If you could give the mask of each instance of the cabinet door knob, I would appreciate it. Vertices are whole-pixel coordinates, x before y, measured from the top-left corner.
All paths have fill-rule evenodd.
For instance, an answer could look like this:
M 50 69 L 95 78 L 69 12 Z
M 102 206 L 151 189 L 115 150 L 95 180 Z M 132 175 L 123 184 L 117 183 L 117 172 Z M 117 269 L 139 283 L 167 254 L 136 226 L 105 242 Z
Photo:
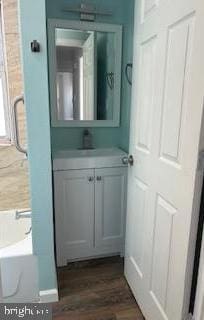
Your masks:
M 124 165 L 128 165 L 129 164 L 131 166 L 135 165 L 134 164 L 134 159 L 132 155 L 128 156 L 122 158 L 122 162 Z
M 94 177 L 90 177 L 92 176 L 88 177 L 88 181 L 91 182 L 95 181 L 94 180 Z
M 102 177 L 101 176 L 97 176 L 96 180 L 97 178 L 97 181 L 102 181 Z

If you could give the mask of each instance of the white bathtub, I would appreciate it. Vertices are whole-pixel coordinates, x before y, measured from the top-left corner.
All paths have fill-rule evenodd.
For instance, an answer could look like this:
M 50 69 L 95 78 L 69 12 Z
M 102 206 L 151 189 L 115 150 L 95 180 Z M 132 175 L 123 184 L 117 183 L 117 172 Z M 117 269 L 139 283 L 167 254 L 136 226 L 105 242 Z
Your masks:
M 26 236 L 26 238 L 11 245 L 0 249 L 0 258 L 13 257 L 20 256 L 31 255 L 33 254 L 32 245 L 32 235 L 30 232 L 30 234 Z
M 28 218 L 24 218 L 16 220 L 16 211 L 10 211 L 8 212 L 0 212 L 0 282 L 0 300 L 6 303 L 35 302 L 39 301 L 38 277 L 37 266 L 37 258 L 33 255 L 32 244 L 32 233 L 26 234 L 29 232 L 31 225 L 31 219 Z

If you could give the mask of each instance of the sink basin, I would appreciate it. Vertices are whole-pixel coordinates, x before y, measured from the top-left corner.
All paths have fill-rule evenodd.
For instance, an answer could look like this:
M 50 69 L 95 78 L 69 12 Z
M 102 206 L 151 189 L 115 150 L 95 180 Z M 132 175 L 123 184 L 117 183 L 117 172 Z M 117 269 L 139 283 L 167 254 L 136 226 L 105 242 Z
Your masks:
M 74 150 L 62 150 L 55 153 L 53 157 L 53 171 L 67 170 L 78 169 L 83 169 L 109 167 L 118 167 L 125 166 L 122 161 L 123 157 L 128 156 L 125 152 L 118 148 L 108 148 L 106 149 L 100 149 L 78 150 L 80 149 Z

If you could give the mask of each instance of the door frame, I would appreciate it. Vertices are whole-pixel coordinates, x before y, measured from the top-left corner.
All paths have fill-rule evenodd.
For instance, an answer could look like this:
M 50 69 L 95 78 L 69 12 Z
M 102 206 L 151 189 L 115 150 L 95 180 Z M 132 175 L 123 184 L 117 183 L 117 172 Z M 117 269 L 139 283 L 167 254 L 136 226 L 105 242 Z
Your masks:
M 3 298 L 2 285 L 2 280 L 1 277 L 2 279 L 1 272 L 1 263 L 0 265 L 0 303 L 3 303 Z
M 195 320 L 202 320 L 202 317 L 204 317 L 204 230 L 203 228 L 202 243 L 200 252 L 199 269 L 197 281 L 197 285 L 195 301 L 194 312 L 193 316 Z
M 189 313 L 191 293 L 192 288 L 193 276 L 194 265 L 196 249 L 197 236 L 198 232 L 198 226 L 200 210 L 201 199 L 203 184 L 203 170 L 202 170 L 198 167 L 196 175 L 196 179 L 194 193 L 193 207 L 192 214 L 192 219 L 191 223 L 189 247 L 187 264 L 186 269 L 185 293 L 184 307 Z M 198 164 L 199 162 L 199 156 L 198 158 Z M 200 320 L 198 319 L 196 318 L 196 320 Z
M 203 320 L 200 317 L 202 311 L 202 298 L 203 300 L 203 310 L 204 308 L 204 229 L 203 227 L 202 245 L 201 243 L 200 256 L 199 269 L 198 273 L 196 293 L 194 308 L 193 317 L 194 320 Z M 196 210 L 195 215 L 196 220 L 194 224 L 196 224 L 196 230 L 195 228 L 194 230 L 192 225 L 192 230 L 195 234 L 195 242 L 194 255 L 192 258 L 193 261 L 192 264 L 194 263 L 196 246 L 196 242 L 198 231 L 198 226 L 201 207 L 201 199 L 204 186 L 204 164 L 203 157 L 199 156 L 198 161 L 198 167 L 196 180 L 197 184 L 197 188 L 194 189 L 196 190 L 200 193 L 197 194 L 197 200 L 196 202 L 196 197 L 194 198 L 194 202 L 197 206 Z M 203 109 L 202 122 L 200 140 L 199 153 L 203 152 L 204 148 L 204 111 Z M 192 279 L 193 273 L 193 269 L 194 265 L 192 265 L 192 270 L 191 281 Z M 204 108 L 204 103 L 203 106 Z M 191 283 L 192 285 L 192 280 Z

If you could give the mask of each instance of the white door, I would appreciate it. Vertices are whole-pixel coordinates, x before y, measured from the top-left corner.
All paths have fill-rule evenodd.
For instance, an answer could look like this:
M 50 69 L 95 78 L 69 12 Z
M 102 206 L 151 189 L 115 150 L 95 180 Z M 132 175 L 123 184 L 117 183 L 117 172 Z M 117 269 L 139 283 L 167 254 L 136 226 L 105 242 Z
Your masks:
M 95 239 L 96 243 L 95 244 L 97 249 L 109 250 L 110 253 L 124 252 L 124 227 L 126 207 L 126 200 L 127 178 L 127 168 L 105 168 L 103 169 L 96 169 L 95 172 Z
M 84 111 L 83 120 L 94 120 L 95 118 L 94 106 L 95 104 L 95 51 L 95 33 L 91 32 L 88 38 L 85 42 L 83 46 L 83 74 L 84 80 L 83 82 L 84 86 L 83 90 L 84 100 L 83 102 L 84 106 Z
M 54 178 L 55 192 L 55 213 L 56 235 L 57 259 L 57 266 L 63 266 L 67 264 L 67 260 L 71 260 L 88 256 L 93 247 L 94 231 L 94 170 L 71 170 L 67 171 L 63 171 L 55 172 Z
M 134 158 L 134 165 L 129 168 L 127 233 L 125 267 L 125 274 L 135 296 L 147 320 L 182 320 L 188 314 L 188 296 L 190 288 L 190 284 L 185 288 L 188 278 L 190 231 L 193 220 L 193 202 L 203 107 L 204 85 L 204 44 L 203 40 L 204 20 L 204 0 L 137 0 L 135 11 L 135 40 L 132 107 L 130 152 Z

